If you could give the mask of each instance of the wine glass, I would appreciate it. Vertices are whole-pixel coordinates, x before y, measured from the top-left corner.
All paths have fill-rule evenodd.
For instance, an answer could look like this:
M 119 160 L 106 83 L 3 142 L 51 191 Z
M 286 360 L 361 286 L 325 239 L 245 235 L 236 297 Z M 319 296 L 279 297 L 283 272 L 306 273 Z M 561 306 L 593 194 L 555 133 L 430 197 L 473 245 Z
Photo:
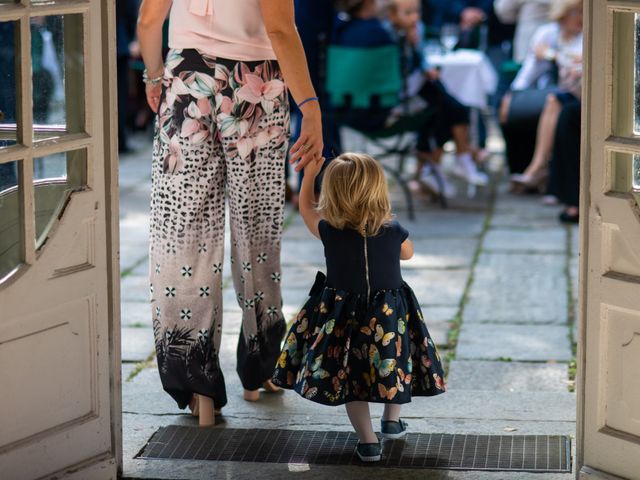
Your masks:
M 459 28 L 457 24 L 445 24 L 441 27 L 440 36 L 440 40 L 447 54 L 448 53 L 452 52 L 458 42 L 459 38 Z

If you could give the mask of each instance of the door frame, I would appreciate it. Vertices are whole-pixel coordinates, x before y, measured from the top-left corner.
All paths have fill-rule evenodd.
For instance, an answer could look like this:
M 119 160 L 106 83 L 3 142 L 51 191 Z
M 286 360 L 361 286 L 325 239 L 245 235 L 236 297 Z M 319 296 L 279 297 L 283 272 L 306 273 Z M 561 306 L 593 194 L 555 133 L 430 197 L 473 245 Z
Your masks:
M 101 1 L 103 7 L 101 40 L 103 65 L 102 74 L 102 84 L 108 87 L 103 90 L 102 105 L 104 109 L 103 114 L 104 136 L 105 206 L 107 241 L 107 275 L 109 279 L 108 289 L 109 307 L 108 305 L 110 366 L 111 422 L 112 450 L 116 463 L 118 479 L 123 473 L 122 387 L 121 364 L 121 311 L 120 288 L 120 261 L 119 194 L 118 122 L 116 79 L 117 67 L 115 38 L 116 24 L 116 0 L 111 1 Z
M 593 318 L 588 324 L 588 319 L 595 315 L 601 316 L 600 302 L 589 298 L 589 290 L 598 287 L 589 285 L 602 277 L 601 252 L 591 252 L 596 248 L 600 249 L 600 243 L 594 240 L 594 245 L 590 245 L 590 236 L 598 235 L 601 230 L 602 216 L 598 202 L 599 190 L 608 189 L 607 180 L 611 148 L 623 152 L 637 151 L 640 145 L 640 137 L 631 138 L 621 130 L 631 130 L 633 97 L 631 89 L 624 89 L 633 78 L 616 60 L 617 55 L 629 56 L 627 49 L 614 48 L 621 32 L 614 30 L 614 19 L 612 11 L 640 12 L 640 2 L 631 0 L 584 0 L 584 22 L 583 77 L 582 96 L 584 100 L 582 112 L 581 141 L 580 206 L 581 220 L 579 228 L 580 234 L 578 325 L 576 390 L 577 394 L 576 429 L 576 478 L 583 480 L 622 480 L 620 477 L 598 470 L 585 464 L 586 438 L 586 423 L 587 361 L 593 362 L 593 356 L 602 357 L 601 347 L 594 351 L 587 351 L 587 335 L 599 337 L 599 332 L 588 332 L 588 328 L 596 329 Z M 624 434 L 611 433 L 623 439 Z M 594 35 L 598 36 L 598 41 L 594 41 Z M 590 375 L 595 374 L 592 368 Z

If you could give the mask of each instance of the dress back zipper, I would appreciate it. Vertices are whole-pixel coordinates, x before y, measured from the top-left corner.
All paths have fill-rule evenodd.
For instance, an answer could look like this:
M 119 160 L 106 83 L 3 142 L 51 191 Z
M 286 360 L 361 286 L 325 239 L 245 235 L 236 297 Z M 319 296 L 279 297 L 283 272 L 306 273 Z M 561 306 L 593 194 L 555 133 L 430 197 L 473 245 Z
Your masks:
M 369 305 L 370 295 L 370 279 L 369 275 L 368 256 L 367 237 L 366 228 L 365 224 L 365 229 L 363 234 L 364 244 L 364 249 L 365 271 L 365 276 L 367 287 L 367 309 Z

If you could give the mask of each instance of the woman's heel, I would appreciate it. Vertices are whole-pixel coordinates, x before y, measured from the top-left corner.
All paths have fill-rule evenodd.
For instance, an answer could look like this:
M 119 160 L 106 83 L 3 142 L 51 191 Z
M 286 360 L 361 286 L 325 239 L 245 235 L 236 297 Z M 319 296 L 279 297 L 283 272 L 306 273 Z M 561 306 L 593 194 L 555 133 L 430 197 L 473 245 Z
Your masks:
M 215 424 L 215 417 L 214 404 L 213 400 L 209 397 L 201 395 L 198 395 L 198 401 L 197 399 L 199 414 L 199 425 L 203 427 L 206 426 L 211 426 Z
M 260 394 L 259 390 L 249 390 L 245 389 L 243 395 L 243 397 L 245 401 L 254 402 L 258 401 L 260 397 Z

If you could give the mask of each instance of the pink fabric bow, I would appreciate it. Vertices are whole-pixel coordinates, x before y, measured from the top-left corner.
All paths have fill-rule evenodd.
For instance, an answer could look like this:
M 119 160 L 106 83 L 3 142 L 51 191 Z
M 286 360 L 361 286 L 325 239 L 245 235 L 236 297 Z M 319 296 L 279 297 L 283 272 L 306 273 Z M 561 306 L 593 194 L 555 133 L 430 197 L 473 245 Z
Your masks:
M 213 0 L 190 0 L 189 12 L 195 15 L 202 16 L 213 15 Z

